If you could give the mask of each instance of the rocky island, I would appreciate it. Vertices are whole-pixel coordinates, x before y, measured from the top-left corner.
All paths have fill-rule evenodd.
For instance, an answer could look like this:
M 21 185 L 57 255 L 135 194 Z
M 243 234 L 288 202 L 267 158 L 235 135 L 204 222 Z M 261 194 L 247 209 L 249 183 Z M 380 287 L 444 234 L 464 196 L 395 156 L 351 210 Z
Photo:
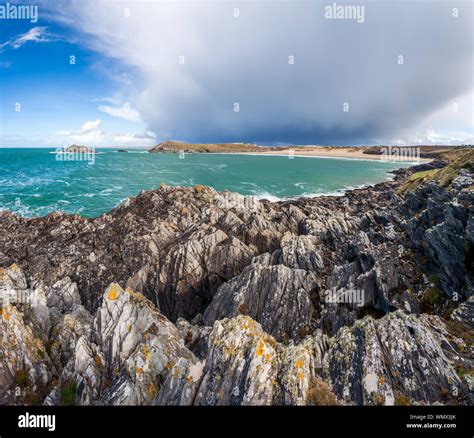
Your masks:
M 128 199 L 107 214 L 91 219 L 59 212 L 30 220 L 6 211 L 0 212 L 0 290 L 2 298 L 0 318 L 0 404 L 88 405 L 378 405 L 467 404 L 473 401 L 474 235 L 474 150 L 460 149 L 440 156 L 431 162 L 396 171 L 394 179 L 368 188 L 349 191 L 343 196 L 308 198 L 273 203 L 203 186 L 188 188 L 164 186 Z
M 64 153 L 73 154 L 94 154 L 96 153 L 95 149 L 87 146 L 75 145 L 71 145 L 69 146 L 64 148 L 63 151 Z

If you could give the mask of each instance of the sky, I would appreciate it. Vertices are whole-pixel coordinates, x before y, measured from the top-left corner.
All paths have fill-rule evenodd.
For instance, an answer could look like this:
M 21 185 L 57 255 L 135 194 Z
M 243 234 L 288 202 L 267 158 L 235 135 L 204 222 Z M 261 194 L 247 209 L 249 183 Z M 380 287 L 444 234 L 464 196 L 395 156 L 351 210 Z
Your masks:
M 474 144 L 474 14 L 472 1 L 418 1 L 356 0 L 344 2 L 310 1 L 185 1 L 46 0 L 42 1 L 9 1 L 10 5 L 38 5 L 38 20 L 0 18 L 0 147 L 56 147 L 78 144 L 99 147 L 148 147 L 165 140 L 196 142 L 245 142 L 270 145 L 296 144 L 359 145 L 386 144 Z M 358 15 L 351 17 L 347 6 L 357 6 Z

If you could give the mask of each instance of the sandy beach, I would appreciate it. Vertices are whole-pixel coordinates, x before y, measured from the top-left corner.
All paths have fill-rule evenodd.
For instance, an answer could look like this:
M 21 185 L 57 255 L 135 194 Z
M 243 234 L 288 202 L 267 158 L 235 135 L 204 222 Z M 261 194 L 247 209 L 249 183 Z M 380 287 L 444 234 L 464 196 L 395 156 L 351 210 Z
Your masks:
M 257 153 L 264 155 L 282 155 L 307 156 L 317 157 L 340 158 L 352 159 L 377 160 L 387 159 L 386 155 L 371 153 L 363 153 L 366 148 L 360 147 L 334 147 L 317 146 L 313 147 L 300 147 L 278 148 L 274 150 L 267 148 Z M 431 158 L 416 158 L 410 159 L 406 156 L 402 156 L 397 160 L 399 161 L 408 162 L 428 162 L 432 160 Z M 255 152 L 246 152 L 250 155 L 255 154 Z M 397 161 L 395 156 L 394 159 L 389 161 Z

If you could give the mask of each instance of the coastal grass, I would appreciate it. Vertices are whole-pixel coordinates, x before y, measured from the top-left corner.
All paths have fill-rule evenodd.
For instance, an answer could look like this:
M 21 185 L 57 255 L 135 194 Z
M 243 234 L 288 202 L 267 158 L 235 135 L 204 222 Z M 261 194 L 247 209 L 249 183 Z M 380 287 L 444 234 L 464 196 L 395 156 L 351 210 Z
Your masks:
M 439 157 L 448 163 L 444 168 L 421 171 L 413 173 L 401 187 L 398 191 L 398 193 L 403 194 L 409 191 L 413 191 L 418 187 L 428 182 L 433 181 L 444 187 L 448 187 L 451 183 L 459 174 L 462 169 L 474 170 L 474 148 L 470 148 L 447 152 Z
M 60 390 L 60 401 L 61 405 L 66 406 L 71 406 L 75 405 L 75 399 L 77 387 L 75 381 L 71 379 L 69 379 L 61 385 Z

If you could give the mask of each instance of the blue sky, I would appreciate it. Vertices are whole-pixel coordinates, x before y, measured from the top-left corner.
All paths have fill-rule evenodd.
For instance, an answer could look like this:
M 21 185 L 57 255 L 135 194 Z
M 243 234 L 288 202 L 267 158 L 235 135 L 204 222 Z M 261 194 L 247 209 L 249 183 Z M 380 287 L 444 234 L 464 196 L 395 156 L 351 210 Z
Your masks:
M 360 2 L 365 7 L 363 23 L 350 19 L 332 20 L 325 17 L 325 2 L 299 2 L 270 1 L 250 2 L 175 2 L 88 0 L 38 1 L 39 19 L 36 24 L 25 20 L 1 20 L 0 46 L 1 147 L 57 147 L 75 143 L 93 146 L 150 146 L 166 139 L 200 142 L 254 142 L 264 144 L 454 144 L 473 141 L 473 43 L 472 2 L 388 2 L 383 0 Z M 70 64 L 70 56 L 75 56 L 75 64 Z M 346 102 L 350 111 L 342 110 Z
M 123 117 L 107 114 L 107 108 L 118 108 L 117 113 L 125 104 L 125 110 L 130 106 L 122 94 L 129 89 L 128 69 L 94 51 L 84 47 L 78 34 L 70 27 L 46 18 L 42 18 L 40 2 L 38 23 L 31 23 L 27 20 L 3 20 L 0 44 L 0 60 L 2 132 L 1 139 L 3 147 L 56 147 L 76 143 L 88 143 L 100 146 L 146 146 L 156 143 L 152 135 L 146 135 L 146 125 L 138 116 L 134 117 L 134 110 L 122 111 Z M 71 56 L 75 57 L 75 63 L 71 65 Z M 21 105 L 20 111 L 16 111 L 17 103 Z M 137 137 L 150 137 L 142 139 Z

